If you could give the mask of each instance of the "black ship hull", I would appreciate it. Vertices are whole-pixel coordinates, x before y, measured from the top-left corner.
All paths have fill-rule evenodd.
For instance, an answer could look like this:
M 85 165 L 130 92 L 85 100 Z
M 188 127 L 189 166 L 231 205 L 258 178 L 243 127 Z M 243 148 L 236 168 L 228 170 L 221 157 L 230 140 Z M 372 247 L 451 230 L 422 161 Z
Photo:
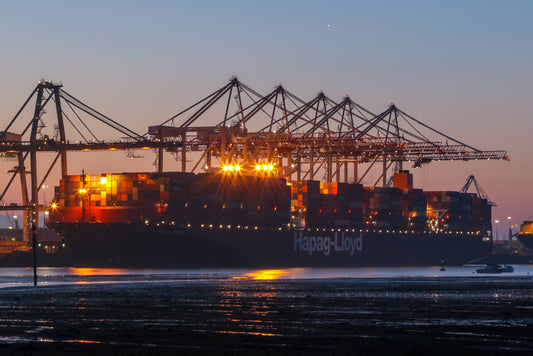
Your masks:
M 203 228 L 148 227 L 140 224 L 60 223 L 50 227 L 63 236 L 71 251 L 71 265 L 78 267 L 171 268 L 255 268 L 400 266 L 461 265 L 490 253 L 493 245 L 478 235 L 414 233 L 403 231 L 368 232 L 357 230 L 333 229 L 284 230 L 271 229 Z
M 532 250 L 533 250 L 533 235 L 531 234 L 518 234 L 517 236 L 518 240 L 522 243 L 528 248 Z

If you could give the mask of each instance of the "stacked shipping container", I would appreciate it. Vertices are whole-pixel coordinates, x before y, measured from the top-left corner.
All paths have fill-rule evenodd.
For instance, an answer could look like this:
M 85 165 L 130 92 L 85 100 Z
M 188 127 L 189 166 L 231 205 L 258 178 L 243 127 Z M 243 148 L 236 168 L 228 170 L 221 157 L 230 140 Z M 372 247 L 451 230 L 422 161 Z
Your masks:
M 431 191 L 425 193 L 428 198 L 428 215 L 436 228 L 455 231 L 470 230 L 488 231 L 491 230 L 491 205 L 486 199 L 482 199 L 472 194 L 447 191 Z
M 404 227 L 403 216 L 403 193 L 400 189 L 394 188 L 366 187 L 363 193 L 363 208 L 365 227 L 374 228 L 391 228 L 395 229 Z
M 59 221 L 78 221 L 83 220 L 103 222 L 124 222 L 155 221 L 178 224 L 205 224 L 244 225 L 275 226 L 289 223 L 290 205 L 290 189 L 284 179 L 238 175 L 178 173 L 144 174 L 137 173 L 111 174 L 96 176 L 70 176 L 60 182 L 60 186 L 56 188 L 55 200 L 58 204 L 58 208 L 52 212 L 52 219 Z
M 359 184 L 337 183 L 321 183 L 317 181 L 304 181 L 287 183 L 285 179 L 237 174 L 199 174 L 175 172 L 154 174 L 146 173 L 131 173 L 69 176 L 56 187 L 55 198 L 58 208 L 50 213 L 51 222 L 82 221 L 94 221 L 112 223 L 154 222 L 179 225 L 190 224 L 198 225 L 279 227 L 288 225 L 292 221 L 301 221 L 303 226 L 378 229 L 405 229 L 423 231 L 429 227 L 434 231 L 490 231 L 491 207 L 488 202 L 473 195 L 454 192 L 424 192 L 419 189 L 413 189 L 412 176 L 409 172 L 403 171 L 394 175 L 394 188 L 365 187 Z
M 362 185 L 358 184 L 339 183 L 335 182 L 329 183 L 321 183 L 317 181 L 302 181 L 300 182 L 291 182 L 292 186 L 291 190 L 292 198 L 291 203 L 293 215 L 297 216 L 301 216 L 307 227 L 362 227 L 362 195 L 363 189 Z

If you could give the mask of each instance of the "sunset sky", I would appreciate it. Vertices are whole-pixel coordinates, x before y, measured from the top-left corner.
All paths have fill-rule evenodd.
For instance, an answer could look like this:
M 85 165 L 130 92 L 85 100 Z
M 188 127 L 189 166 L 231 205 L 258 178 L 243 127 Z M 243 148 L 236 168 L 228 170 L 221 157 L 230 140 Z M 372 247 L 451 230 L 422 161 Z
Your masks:
M 41 78 L 63 83 L 65 90 L 115 120 L 140 133 L 146 132 L 148 126 L 160 123 L 222 86 L 234 75 L 253 89 L 266 94 L 280 83 L 302 99 L 310 100 L 322 89 L 330 98 L 339 100 L 348 93 L 355 102 L 375 112 L 383 112 L 393 101 L 401 109 L 423 122 L 477 148 L 487 150 L 507 149 L 511 160 L 437 163 L 415 170 L 415 186 L 428 190 L 459 190 L 473 173 L 497 207 L 493 210 L 494 220 L 498 218 L 500 235 L 507 227 L 507 215 L 513 225 L 533 218 L 532 153 L 533 113 L 531 102 L 533 98 L 533 2 L 528 1 L 158 1 L 51 1 L 4 2 L 0 14 L 0 77 L 4 83 L 0 88 L 0 130 L 4 129 Z M 79 174 L 82 168 L 90 172 L 153 170 L 154 155 L 134 162 L 121 153 L 113 161 L 108 155 L 80 153 L 71 159 L 70 174 Z M 7 182 L 6 172 L 17 162 L 1 161 L 1 190 Z M 107 132 L 99 132 L 103 139 L 119 138 Z M 17 194 L 6 196 L 5 203 L 20 199 Z

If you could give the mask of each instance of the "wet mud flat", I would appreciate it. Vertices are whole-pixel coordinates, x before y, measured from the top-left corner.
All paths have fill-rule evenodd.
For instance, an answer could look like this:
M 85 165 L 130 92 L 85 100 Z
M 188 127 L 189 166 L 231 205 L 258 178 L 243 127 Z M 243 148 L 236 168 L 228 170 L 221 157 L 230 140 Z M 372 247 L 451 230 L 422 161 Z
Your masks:
M 104 283 L 53 285 L 33 287 L 14 287 L 0 289 L 0 354 L 23 355 L 60 355 L 111 354 L 138 355 L 203 354 L 360 354 L 386 355 L 397 354 L 414 355 L 418 354 L 451 355 L 533 354 L 533 280 L 529 278 L 488 278 L 411 278 L 292 280 L 215 279 L 128 283 Z

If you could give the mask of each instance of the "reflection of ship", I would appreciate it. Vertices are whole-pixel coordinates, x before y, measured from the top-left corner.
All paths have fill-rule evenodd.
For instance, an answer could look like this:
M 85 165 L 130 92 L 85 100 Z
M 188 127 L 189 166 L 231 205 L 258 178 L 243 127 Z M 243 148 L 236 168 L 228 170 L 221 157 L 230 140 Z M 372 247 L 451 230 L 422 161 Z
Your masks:
M 72 252 L 72 264 L 80 266 L 168 267 L 280 267 L 418 265 L 459 265 L 491 252 L 490 223 L 491 206 L 487 201 L 472 194 L 453 192 L 424 192 L 412 187 L 412 175 L 405 171 L 395 174 L 393 188 L 364 187 L 359 184 L 337 183 L 322 183 L 315 181 L 288 182 L 260 172 L 245 174 L 240 169 L 210 174 L 174 173 L 134 173 L 67 176 L 57 188 L 49 226 L 64 237 Z
M 533 250 L 533 221 L 523 221 L 525 222 L 521 225 L 520 230 L 516 236 L 518 240 L 522 243 L 528 248 Z

